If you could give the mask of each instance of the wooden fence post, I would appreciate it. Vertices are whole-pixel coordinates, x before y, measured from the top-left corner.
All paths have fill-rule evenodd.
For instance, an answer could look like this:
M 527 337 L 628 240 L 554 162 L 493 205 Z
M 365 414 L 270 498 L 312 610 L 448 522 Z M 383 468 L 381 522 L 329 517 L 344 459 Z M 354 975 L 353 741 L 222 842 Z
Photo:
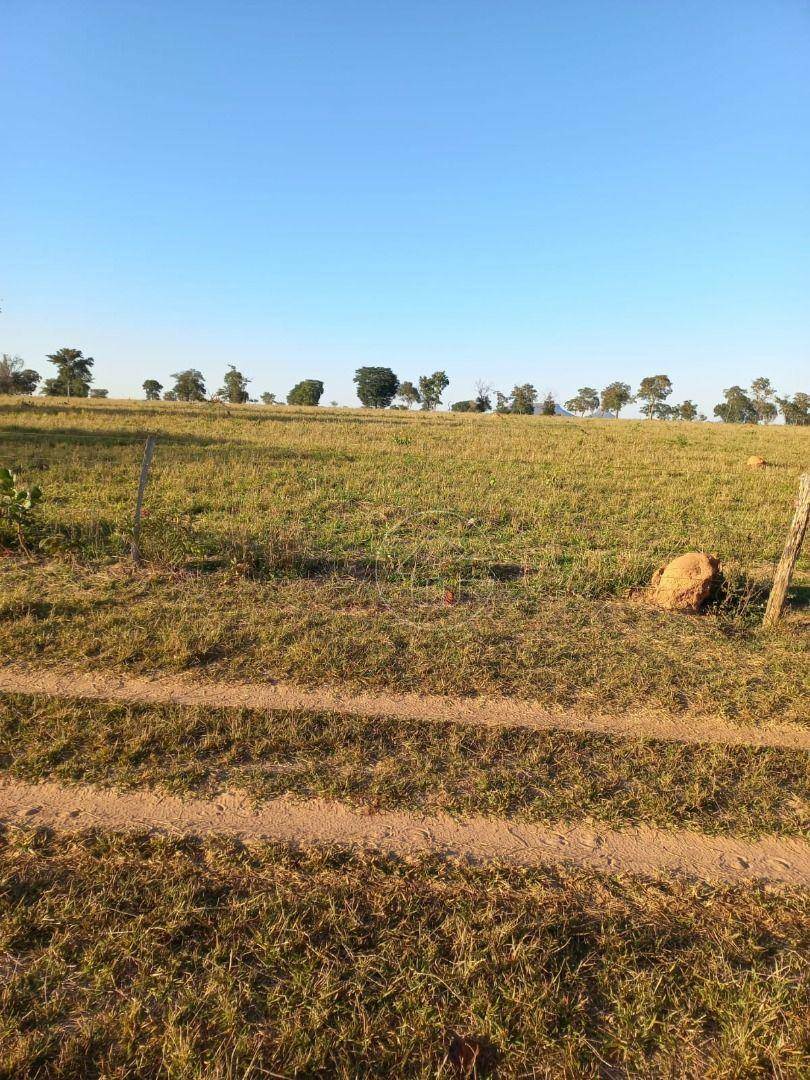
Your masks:
M 139 543 L 140 539 L 142 506 L 144 493 L 147 482 L 156 439 L 155 435 L 148 435 L 144 449 L 142 461 L 133 522 L 133 536 L 131 548 L 132 561 L 137 566 L 141 561 L 141 555 Z
M 793 572 L 801 547 L 810 517 L 810 472 L 801 476 L 795 514 L 792 521 L 784 550 L 776 570 L 762 625 L 768 627 L 775 624 L 780 617 Z

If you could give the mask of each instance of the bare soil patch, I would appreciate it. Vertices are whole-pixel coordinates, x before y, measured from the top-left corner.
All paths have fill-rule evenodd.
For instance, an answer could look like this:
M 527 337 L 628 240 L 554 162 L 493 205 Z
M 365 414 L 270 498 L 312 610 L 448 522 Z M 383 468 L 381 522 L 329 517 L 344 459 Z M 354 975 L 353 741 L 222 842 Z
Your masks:
M 732 837 L 717 838 L 686 830 L 663 831 L 643 826 L 624 830 L 600 830 L 584 825 L 541 826 L 483 817 L 459 820 L 445 815 L 425 816 L 398 812 L 358 813 L 336 802 L 318 799 L 299 801 L 283 797 L 254 808 L 248 799 L 230 792 L 213 799 L 183 799 L 153 791 L 133 793 L 48 783 L 31 784 L 0 778 L 0 820 L 15 826 L 42 826 L 70 832 L 93 829 L 117 832 L 148 832 L 176 836 L 233 836 L 245 842 L 273 840 L 302 845 L 342 845 L 373 849 L 402 858 L 433 852 L 474 861 L 494 861 L 530 866 L 561 862 L 610 874 L 668 875 L 724 882 L 766 881 L 793 886 L 810 886 L 810 844 L 799 840 L 771 837 L 749 842 Z
M 167 675 L 149 677 L 64 669 L 37 668 L 11 663 L 0 666 L 0 692 L 19 693 L 137 702 L 260 709 L 306 709 L 420 720 L 448 721 L 494 727 L 514 727 L 541 730 L 590 731 L 625 737 L 651 738 L 690 743 L 720 743 L 729 745 L 810 749 L 810 729 L 791 724 L 742 725 L 711 717 L 676 717 L 652 711 L 635 711 L 616 716 L 548 709 L 536 703 L 519 699 L 480 696 L 467 698 L 379 692 L 351 693 L 336 687 L 303 688 L 283 683 L 247 683 L 206 681 Z

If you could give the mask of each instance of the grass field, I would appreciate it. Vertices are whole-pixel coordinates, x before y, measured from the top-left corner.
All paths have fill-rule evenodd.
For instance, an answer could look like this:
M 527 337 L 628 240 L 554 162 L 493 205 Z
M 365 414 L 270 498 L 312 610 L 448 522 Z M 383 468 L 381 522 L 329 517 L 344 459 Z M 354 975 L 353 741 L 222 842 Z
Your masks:
M 810 835 L 810 760 L 804 751 L 624 740 L 601 735 L 478 729 L 452 723 L 420 722 L 303 711 L 268 712 L 62 700 L 20 695 L 0 695 L 0 767 L 15 777 L 138 787 L 161 786 L 175 793 L 243 789 L 259 800 L 289 793 L 301 798 L 327 797 L 364 808 L 497 815 L 524 821 L 587 820 L 614 826 L 649 824 L 664 827 L 694 827 L 710 833 Z
M 293 852 L 277 846 L 245 852 L 231 844 L 90 838 L 65 840 L 20 833 L 1 848 L 0 935 L 5 976 L 0 987 L 0 1049 L 5 1075 L 138 1077 L 465 1076 L 453 1038 L 476 1039 L 483 1050 L 478 1074 L 505 1077 L 800 1077 L 806 1075 L 806 895 L 745 889 L 613 881 L 590 874 L 477 868 L 426 860 L 407 865 L 345 852 Z
M 0 458 L 44 490 L 40 547 L 34 561 L 1 560 L 0 649 L 20 657 L 85 660 L 140 670 L 202 668 L 218 673 L 462 693 L 499 692 L 533 697 L 550 703 L 620 710 L 639 702 L 673 711 L 708 712 L 756 720 L 776 716 L 801 720 L 808 685 L 806 665 L 808 562 L 804 554 L 795 581 L 793 610 L 776 631 L 763 636 L 758 627 L 774 561 L 781 550 L 799 475 L 810 454 L 810 435 L 804 429 L 473 416 L 121 403 L 74 404 L 8 398 L 0 407 Z M 655 613 L 633 599 L 658 564 L 691 548 L 718 553 L 728 582 L 720 606 L 700 620 Z M 147 566 L 135 576 L 126 570 L 131 517 L 144 432 L 155 431 L 159 441 L 147 496 L 143 543 Z M 751 473 L 743 463 L 752 451 L 767 457 L 773 467 Z
M 254 801 L 334 799 L 367 817 L 393 810 L 419 815 L 487 816 L 504 824 L 577 822 L 595 832 L 645 826 L 718 838 L 806 838 L 810 831 L 809 755 L 800 749 L 682 742 L 583 731 L 498 729 L 447 719 L 386 716 L 384 695 L 404 691 L 525 698 L 579 712 L 657 711 L 697 727 L 713 716 L 757 726 L 778 720 L 807 731 L 810 562 L 802 555 L 785 617 L 773 631 L 759 629 L 765 598 L 810 449 L 807 429 L 239 407 L 5 399 L 0 402 L 0 462 L 43 488 L 45 499 L 25 555 L 7 529 L 0 561 L 0 658 L 29 666 L 345 687 L 377 693 L 380 715 L 354 715 L 350 709 L 270 709 L 56 697 L 32 692 L 0 693 L 0 779 L 60 782 L 67 794 L 89 784 L 215 798 L 220 791 L 246 792 Z M 188 840 L 7 829 L 0 851 L 0 1076 L 60 1077 L 484 1076 L 515 1077 L 806 1077 L 810 1071 L 805 1015 L 808 971 L 807 890 L 598 873 L 560 865 L 531 869 L 433 858 L 397 859 L 362 851 Z M 725 570 L 724 592 L 704 616 L 690 617 L 651 609 L 641 594 L 655 567 L 682 551 L 717 552 Z M 130 566 L 131 514 L 145 433 L 159 436 L 144 520 L 142 567 Z M 772 463 L 764 472 L 745 469 L 754 452 Z
M 442 575 L 460 575 L 472 598 L 488 597 L 487 584 L 521 579 L 527 595 L 620 596 L 646 581 L 656 565 L 687 547 L 719 553 L 735 586 L 763 584 L 784 540 L 786 514 L 810 449 L 810 436 L 804 429 L 627 421 L 580 421 L 546 418 L 403 413 L 93 402 L 69 405 L 33 399 L 5 399 L 0 414 L 4 458 L 46 489 L 45 519 L 55 547 L 86 558 L 122 555 L 127 549 L 135 483 L 144 432 L 157 433 L 158 449 L 149 490 L 144 545 L 148 559 L 164 567 L 231 567 L 244 574 L 313 575 L 335 570 L 423 587 Z M 763 473 L 745 469 L 745 458 L 756 451 L 773 464 Z

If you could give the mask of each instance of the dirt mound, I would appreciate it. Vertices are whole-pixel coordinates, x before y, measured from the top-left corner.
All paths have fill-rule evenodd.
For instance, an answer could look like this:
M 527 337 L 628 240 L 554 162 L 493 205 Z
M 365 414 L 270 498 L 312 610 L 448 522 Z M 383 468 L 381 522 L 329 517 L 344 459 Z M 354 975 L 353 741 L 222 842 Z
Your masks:
M 753 455 L 748 457 L 746 463 L 747 467 L 754 469 L 761 469 L 767 467 L 767 462 L 762 456 Z
M 651 583 L 651 598 L 653 603 L 665 609 L 694 613 L 698 613 L 711 595 L 719 580 L 719 562 L 715 557 L 701 552 L 691 552 L 676 558 L 654 574 Z

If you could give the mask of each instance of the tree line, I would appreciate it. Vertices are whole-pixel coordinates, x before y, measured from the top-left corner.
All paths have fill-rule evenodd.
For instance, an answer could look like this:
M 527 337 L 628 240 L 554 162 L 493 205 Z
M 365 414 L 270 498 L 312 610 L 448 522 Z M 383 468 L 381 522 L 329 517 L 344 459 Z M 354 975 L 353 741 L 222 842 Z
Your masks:
M 41 375 L 36 371 L 25 367 L 21 357 L 4 354 L 0 357 L 0 394 L 15 395 L 32 395 L 42 383 L 41 392 L 47 396 L 72 397 L 107 397 L 108 391 L 102 388 L 91 388 L 94 359 L 83 355 L 82 350 L 64 347 L 46 356 L 56 367 L 56 375 L 43 381 Z
M 674 406 L 668 402 L 674 387 L 668 375 L 653 375 L 643 378 L 635 394 L 628 383 L 614 380 L 601 390 L 585 386 L 563 404 L 566 411 L 579 416 L 608 416 L 618 418 L 624 408 L 638 401 L 647 419 L 707 420 L 690 398 Z M 56 368 L 56 375 L 45 380 L 18 357 L 4 354 L 0 358 L 0 395 L 32 395 L 40 385 L 44 396 L 107 398 L 107 389 L 92 387 L 94 360 L 79 349 L 64 347 L 46 357 Z M 364 407 L 436 410 L 450 382 L 444 370 L 401 381 L 391 368 L 379 366 L 358 367 L 353 378 L 358 398 Z M 787 425 L 810 425 L 810 394 L 802 392 L 779 397 L 768 378 L 758 377 L 747 390 L 735 384 L 723 392 L 724 400 L 714 406 L 713 415 L 725 423 L 771 423 L 781 413 Z M 216 400 L 242 405 L 257 400 L 267 405 L 278 404 L 275 394 L 264 392 L 256 399 L 249 397 L 248 385 L 251 381 L 233 365 L 229 365 L 219 390 L 209 398 L 203 373 L 192 368 L 172 374 L 173 386 L 167 388 L 155 378 L 146 379 L 142 385 L 146 399 L 193 402 Z M 455 412 L 530 414 L 554 415 L 563 410 L 550 392 L 542 400 L 533 384 L 515 385 L 507 395 L 483 382 L 477 382 L 475 398 L 453 402 L 449 408 Z M 318 406 L 324 391 L 324 381 L 310 378 L 299 381 L 286 396 L 287 404 Z

